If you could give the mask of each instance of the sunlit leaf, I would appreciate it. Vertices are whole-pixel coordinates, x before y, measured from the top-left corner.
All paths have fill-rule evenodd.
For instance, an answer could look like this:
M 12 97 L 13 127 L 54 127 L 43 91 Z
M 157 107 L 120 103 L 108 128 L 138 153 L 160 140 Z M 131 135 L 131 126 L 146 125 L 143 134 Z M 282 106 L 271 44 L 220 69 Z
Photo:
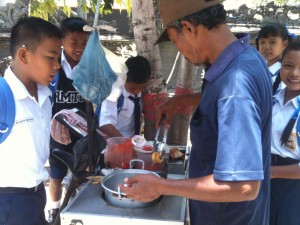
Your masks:
M 63 11 L 69 18 L 71 14 L 71 7 L 64 5 L 63 7 Z
M 115 3 L 120 6 L 122 5 L 122 0 L 115 0 Z
M 88 13 L 89 11 L 89 9 L 86 2 L 83 2 L 82 6 L 81 4 L 81 7 L 84 13 Z
M 131 0 L 126 0 L 126 2 L 125 2 L 128 15 L 129 18 L 131 14 Z

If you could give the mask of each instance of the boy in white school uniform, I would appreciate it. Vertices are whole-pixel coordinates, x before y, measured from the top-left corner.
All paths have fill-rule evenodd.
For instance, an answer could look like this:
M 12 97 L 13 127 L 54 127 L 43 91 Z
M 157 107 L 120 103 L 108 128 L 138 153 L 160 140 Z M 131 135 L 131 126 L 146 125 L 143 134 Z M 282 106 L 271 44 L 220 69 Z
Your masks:
M 150 76 L 151 71 L 149 63 L 147 59 L 141 56 L 138 56 L 127 59 L 125 63 L 128 69 L 126 82 L 117 101 L 112 101 L 107 99 L 101 103 L 101 109 L 99 117 L 99 124 L 100 130 L 106 134 L 108 138 L 115 137 L 131 137 L 140 133 L 140 118 L 142 105 L 141 96 L 142 91 L 147 87 Z
M 45 188 L 43 182 L 48 179 L 48 172 L 44 167 L 49 155 L 51 108 L 50 98 L 51 92 L 48 87 L 60 67 L 58 60 L 61 52 L 61 32 L 56 26 L 46 21 L 39 18 L 30 17 L 20 19 L 12 29 L 10 40 L 10 50 L 12 58 L 12 64 L 5 72 L 4 78 L 7 82 L 13 92 L 16 112 L 15 117 L 15 122 L 9 135 L 0 146 L 0 225 L 42 225 L 47 224 L 45 219 L 44 210 L 46 203 L 46 197 Z

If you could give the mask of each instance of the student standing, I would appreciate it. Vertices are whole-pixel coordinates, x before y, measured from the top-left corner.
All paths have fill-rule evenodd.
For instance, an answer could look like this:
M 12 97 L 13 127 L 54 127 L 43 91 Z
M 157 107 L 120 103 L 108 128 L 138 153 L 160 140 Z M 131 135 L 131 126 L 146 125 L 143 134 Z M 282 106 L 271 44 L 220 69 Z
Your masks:
M 61 25 L 63 50 L 62 50 L 60 62 L 61 66 L 56 82 L 56 83 L 51 84 L 56 86 L 56 93 L 52 96 L 53 102 L 52 114 L 54 115 L 64 109 L 71 109 L 76 108 L 85 112 L 86 110 L 86 105 L 85 100 L 77 91 L 72 84 L 73 80 L 73 72 L 76 66 L 79 62 L 81 58 L 89 37 L 89 33 L 83 31 L 83 27 L 88 24 L 83 19 L 76 17 L 71 17 L 62 21 Z M 74 145 L 78 139 L 76 136 L 71 133 L 71 138 L 72 142 L 68 145 L 64 145 L 57 142 L 51 137 L 49 162 L 50 166 L 50 183 L 49 187 L 50 197 L 50 208 L 48 212 L 48 222 L 53 223 L 58 215 L 61 202 L 62 190 L 62 179 L 66 176 L 68 169 L 66 165 L 52 154 L 52 149 L 58 148 L 72 153 Z
M 267 225 L 269 221 L 270 165 L 272 100 L 271 87 L 271 80 L 267 65 L 257 50 L 252 47 L 249 42 L 249 34 L 237 39 L 226 23 L 226 12 L 220 0 L 160 0 L 160 13 L 165 28 L 157 42 L 171 40 L 182 54 L 195 65 L 208 65 L 205 75 L 206 83 L 200 100 L 190 95 L 174 97 L 165 108 L 175 110 L 177 105 L 198 106 L 190 122 L 192 148 L 189 163 L 189 178 L 178 180 L 170 180 L 148 175 L 136 176 L 125 179 L 126 187 L 120 184 L 121 189 L 130 198 L 142 201 L 151 201 L 162 195 L 175 195 L 189 198 L 189 205 L 191 225 Z M 161 107 L 158 111 L 158 124 L 164 112 Z M 168 120 L 170 114 L 166 114 Z
M 272 155 L 271 180 L 271 190 L 270 225 L 300 225 L 300 219 L 299 215 L 300 203 L 300 147 L 299 149 L 300 141 L 299 137 L 300 127 L 299 113 L 300 109 L 300 42 L 296 41 L 288 45 L 282 55 L 282 64 L 280 73 L 281 79 L 287 87 L 274 96 L 273 114 L 272 121 L 272 140 L 271 151 Z
M 51 118 L 51 104 L 49 98 L 51 93 L 47 85 L 52 81 L 60 66 L 58 62 L 61 50 L 61 33 L 59 29 L 51 23 L 38 18 L 31 17 L 20 19 L 12 29 L 10 40 L 10 50 L 12 58 L 12 64 L 5 72 L 4 78 L 7 82 L 13 92 L 16 110 L 15 121 L 14 125 L 10 134 L 0 147 L 0 225 L 42 225 L 46 224 L 44 210 L 46 203 L 46 195 L 43 181 L 48 180 L 48 172 L 44 167 L 49 155 L 50 124 Z
M 147 87 L 150 76 L 151 71 L 149 63 L 147 59 L 141 56 L 137 56 L 128 59 L 125 63 L 128 69 L 126 81 L 121 93 L 117 101 L 113 101 L 106 99 L 101 105 L 101 111 L 99 117 L 99 122 L 100 130 L 105 133 L 108 137 L 131 137 L 135 135 L 140 133 L 140 117 L 142 110 L 142 102 L 141 95 L 143 90 Z
M 279 74 L 281 66 L 281 56 L 283 51 L 288 44 L 289 40 L 289 35 L 286 27 L 280 23 L 274 22 L 266 25 L 262 27 L 257 36 L 256 41 L 257 47 L 259 51 L 267 62 L 269 69 L 272 75 L 273 93 L 274 94 L 285 87 L 284 83 L 280 79 L 280 74 Z

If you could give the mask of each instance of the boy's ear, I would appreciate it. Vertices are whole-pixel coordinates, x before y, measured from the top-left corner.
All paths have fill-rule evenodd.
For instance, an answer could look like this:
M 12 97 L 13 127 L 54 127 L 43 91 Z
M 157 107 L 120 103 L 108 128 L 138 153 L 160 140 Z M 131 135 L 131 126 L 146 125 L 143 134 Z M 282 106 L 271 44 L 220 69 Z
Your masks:
M 26 47 L 22 47 L 18 50 L 17 55 L 18 59 L 24 64 L 27 64 L 28 62 L 27 58 L 28 56 L 28 52 Z

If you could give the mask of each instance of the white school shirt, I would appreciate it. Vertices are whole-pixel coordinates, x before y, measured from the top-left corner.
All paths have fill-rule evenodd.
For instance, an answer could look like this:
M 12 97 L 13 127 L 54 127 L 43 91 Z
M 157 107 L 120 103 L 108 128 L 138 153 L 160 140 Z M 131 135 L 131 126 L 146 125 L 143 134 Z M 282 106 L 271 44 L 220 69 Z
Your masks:
M 102 102 L 99 123 L 99 127 L 109 124 L 113 125 L 122 135 L 126 137 L 130 137 L 134 136 L 135 132 L 134 113 L 134 102 L 127 97 L 131 96 L 135 96 L 130 93 L 123 87 L 122 91 L 124 98 L 124 102 L 122 106 L 121 110 L 118 115 L 117 108 L 117 101 L 111 101 L 107 99 Z M 137 97 L 141 97 L 141 93 L 139 93 Z M 140 100 L 140 104 L 141 106 L 141 102 Z
M 38 103 L 29 93 L 22 82 L 16 77 L 9 67 L 5 72 L 4 78 L 8 83 L 14 94 L 16 111 L 15 119 L 15 123 L 10 134 L 4 142 L 0 146 L 0 187 L 21 187 L 30 188 L 35 186 L 48 179 L 48 173 L 44 166 L 49 156 L 50 124 L 52 111 L 49 97 L 52 93 L 47 86 L 38 85 Z
M 277 76 L 273 76 L 277 71 L 281 69 L 281 62 L 277 62 L 275 63 L 269 67 L 269 69 L 272 74 L 272 79 L 271 77 L 272 83 L 273 85 L 275 81 Z M 285 88 L 287 86 L 281 81 L 278 87 L 277 91 L 279 91 Z
M 271 153 L 274 154 L 279 155 L 282 157 L 287 157 L 300 160 L 299 145 L 300 143 L 297 143 L 297 137 L 296 128 L 297 120 L 296 122 L 290 136 L 290 142 L 288 146 L 284 145 L 281 145 L 281 141 L 280 141 L 283 131 L 291 118 L 294 112 L 299 106 L 298 102 L 296 97 L 290 100 L 284 105 L 283 105 L 286 89 L 282 89 L 278 94 L 274 96 L 274 102 L 272 114 L 272 128 Z
M 64 50 L 62 50 L 61 55 L 61 66 L 65 73 L 67 78 L 71 80 L 73 80 L 73 76 L 74 70 L 77 66 L 77 65 L 72 69 L 64 53 Z

